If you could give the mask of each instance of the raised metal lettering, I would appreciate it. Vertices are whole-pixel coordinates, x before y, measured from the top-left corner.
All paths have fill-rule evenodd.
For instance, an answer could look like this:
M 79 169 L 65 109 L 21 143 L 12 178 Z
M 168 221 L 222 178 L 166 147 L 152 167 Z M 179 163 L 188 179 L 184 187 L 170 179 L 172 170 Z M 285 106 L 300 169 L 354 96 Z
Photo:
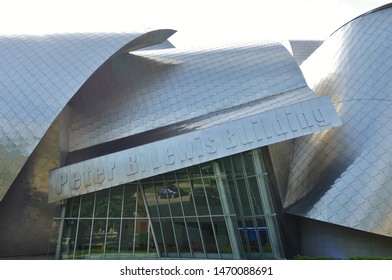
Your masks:
M 72 172 L 71 175 L 70 187 L 71 189 L 76 190 L 80 188 L 81 184 L 81 176 L 80 172 L 74 171 L 76 172 Z
M 68 178 L 67 173 L 60 172 L 56 177 L 56 190 L 57 194 L 61 194 L 63 191 L 63 189 L 66 184 L 68 180 Z

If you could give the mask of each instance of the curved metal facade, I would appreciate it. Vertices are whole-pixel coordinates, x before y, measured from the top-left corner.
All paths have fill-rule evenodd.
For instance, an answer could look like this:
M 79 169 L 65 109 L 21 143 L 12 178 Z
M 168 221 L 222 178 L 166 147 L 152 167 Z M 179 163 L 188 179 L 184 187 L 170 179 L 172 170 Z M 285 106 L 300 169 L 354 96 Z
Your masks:
M 175 31 L 169 30 L 158 30 L 142 34 L 71 34 L 36 36 L 9 36 L 0 38 L 0 183 L 0 257 L 38 255 L 46 255 L 48 251 L 54 207 L 47 203 L 48 189 L 48 171 L 60 166 L 61 141 L 60 132 L 63 126 L 57 117 L 69 100 L 94 72 L 108 59 L 124 52 L 163 43 L 162 47 L 172 47 L 165 40 Z
M 69 100 L 93 73 L 109 58 L 117 53 L 121 53 L 160 43 L 164 41 L 173 34 L 173 30 L 161 30 L 143 34 L 71 34 L 40 36 L 17 36 L 0 38 L 0 92 L 0 200 L 2 199 L 25 163 L 49 127 Z
M 114 58 L 95 73 L 70 103 L 69 151 L 73 151 L 121 138 L 156 129 L 162 129 L 171 125 L 187 122 L 192 125 L 182 125 L 181 131 L 194 129 L 196 118 L 209 118 L 211 114 L 227 110 L 226 120 L 238 118 L 239 114 L 234 114 L 235 108 L 284 93 L 304 88 L 304 92 L 300 94 L 291 94 L 291 102 L 317 97 L 308 89 L 300 70 L 293 58 L 282 45 L 275 43 L 258 43 L 220 48 L 196 49 L 174 49 L 132 52 L 128 55 Z M 88 106 L 94 98 L 94 106 Z
M 0 216 L 5 216 L 0 221 L 0 257 L 14 255 L 26 255 L 45 252 L 51 232 L 48 227 L 53 208 L 47 201 L 58 201 L 189 167 L 322 131 L 321 135 L 332 133 L 330 128 L 340 126 L 341 122 L 329 97 L 318 97 L 307 85 L 298 64 L 314 50 L 315 44 L 290 43 L 298 61 L 280 44 L 272 42 L 220 48 L 185 50 L 171 49 L 167 39 L 175 32 L 171 30 L 158 30 L 143 34 L 86 34 L 6 37 L 0 39 L 0 117 Z M 277 169 L 288 164 L 275 161 Z M 165 43 L 153 49 L 147 47 L 161 43 Z M 290 187 L 287 194 L 294 199 Z M 20 225 L 13 222 L 20 219 Z
M 391 140 L 392 122 L 392 86 L 391 82 L 392 60 L 392 9 L 389 5 L 363 15 L 351 21 L 332 34 L 301 67 L 309 85 L 317 94 L 330 96 L 343 122 L 341 127 L 295 140 L 293 158 L 285 204 L 289 213 L 317 220 L 387 236 L 392 236 L 392 148 Z
M 296 61 L 282 45 L 277 43 L 263 43 L 212 49 L 184 50 L 173 49 L 146 51 L 136 51 L 112 59 L 98 70 L 71 101 L 64 118 L 68 124 L 68 149 L 72 154 L 66 166 L 50 172 L 49 187 L 49 201 L 55 201 L 167 172 L 312 133 L 340 125 L 340 121 L 328 98 L 318 98 L 307 86 Z M 77 186 L 71 182 L 76 174 L 91 174 L 90 170 L 97 167 L 111 173 L 106 175 L 107 180 L 96 180 L 97 184 L 89 183 L 94 180 L 77 180 Z M 135 165 L 142 166 L 130 176 L 125 169 L 128 159 L 132 155 Z M 127 139 L 118 152 L 110 151 L 116 140 Z M 168 161 L 167 150 L 172 156 Z M 234 140 L 237 144 L 226 144 Z M 84 156 L 77 156 L 86 152 Z

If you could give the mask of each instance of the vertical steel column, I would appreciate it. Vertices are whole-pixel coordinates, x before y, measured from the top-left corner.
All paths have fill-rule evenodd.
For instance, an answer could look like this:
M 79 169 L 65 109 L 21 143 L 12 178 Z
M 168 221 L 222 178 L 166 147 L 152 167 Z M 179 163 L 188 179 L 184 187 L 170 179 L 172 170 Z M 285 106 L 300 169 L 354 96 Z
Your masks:
M 217 161 L 213 161 L 213 166 L 215 175 L 217 179 L 217 185 L 220 198 L 222 206 L 223 212 L 225 218 L 228 235 L 232 247 L 233 255 L 234 259 L 242 259 L 240 246 L 239 241 L 240 239 L 238 233 L 238 228 L 236 220 L 236 216 L 233 210 L 232 204 L 229 201 L 226 190 L 230 189 L 229 188 L 227 182 L 223 177 L 224 177 L 220 170 L 219 164 Z
M 142 197 L 144 204 L 145 209 L 149 223 L 149 235 L 151 230 L 152 238 L 153 236 L 154 245 L 156 249 L 158 258 L 161 258 L 161 252 L 160 252 L 156 236 L 152 223 L 151 214 L 150 216 L 149 206 L 147 202 L 147 199 L 145 195 L 143 186 L 141 182 L 139 181 L 138 180 L 137 187 L 139 189 L 140 189 Z M 150 244 L 148 244 L 148 251 L 147 255 L 149 258 L 149 250 Z M 154 189 L 155 191 L 155 187 L 154 185 Z
M 256 173 L 256 177 L 260 192 L 261 193 L 262 203 L 266 219 L 267 226 L 272 249 L 274 257 L 278 259 L 284 258 L 283 250 L 279 232 L 276 222 L 276 216 L 275 209 L 271 195 L 269 183 L 264 179 L 267 174 L 263 161 L 262 156 L 260 149 L 256 149 L 252 151 L 252 156 Z

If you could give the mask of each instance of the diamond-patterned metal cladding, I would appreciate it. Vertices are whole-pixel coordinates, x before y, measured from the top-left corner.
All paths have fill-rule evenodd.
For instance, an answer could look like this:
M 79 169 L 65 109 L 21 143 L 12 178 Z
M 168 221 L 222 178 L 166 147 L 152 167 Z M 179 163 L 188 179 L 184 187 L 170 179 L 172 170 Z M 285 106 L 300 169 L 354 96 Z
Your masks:
M 289 213 L 313 219 L 387 236 L 392 236 L 392 84 L 392 9 L 390 4 L 357 18 L 343 26 L 328 38 L 301 67 L 310 87 L 319 95 L 329 95 L 334 103 L 343 123 L 339 128 L 297 139 L 294 146 L 294 152 L 285 204 Z
M 163 42 L 175 32 L 171 30 L 159 30 L 141 34 L 69 34 L 38 36 L 14 36 L 0 37 L 0 177 L 0 200 L 2 200 L 12 183 L 48 128 L 70 99 L 84 83 L 107 59 L 116 54 L 134 50 Z
M 321 45 L 323 41 L 317 40 L 287 40 L 282 42 L 282 43 L 289 51 L 293 56 L 299 65 L 300 65 Z
M 297 64 L 285 48 L 279 43 L 269 42 L 202 49 L 173 49 L 133 52 L 129 55 L 118 57 L 103 65 L 85 85 L 70 103 L 70 109 L 69 150 L 74 151 L 117 139 L 223 111 L 259 100 L 273 104 L 273 97 L 286 93 L 291 103 L 303 100 L 304 96 L 288 92 L 303 88 L 307 89 L 308 99 L 316 96 L 309 89 Z M 93 99 L 95 106 L 90 106 Z M 266 98 L 272 98 L 268 102 Z
M 188 161 L 177 161 L 179 165 L 171 164 L 158 169 L 160 162 L 152 162 L 151 158 L 163 158 L 163 155 L 152 157 L 145 155 L 155 151 L 155 142 L 160 147 L 174 147 L 177 155 L 183 154 L 183 144 L 188 142 L 188 147 L 193 147 L 191 138 L 206 133 L 210 139 L 218 139 L 222 148 L 225 137 L 221 132 L 225 126 L 226 131 L 235 131 L 235 121 L 243 118 L 249 120 L 252 115 L 256 120 L 262 112 L 266 112 L 265 122 L 267 126 L 288 123 L 284 118 L 276 117 L 286 110 L 294 110 L 295 114 L 291 114 L 290 120 L 294 122 L 298 118 L 302 120 L 303 114 L 309 114 L 314 118 L 317 110 L 310 105 L 318 102 L 320 110 L 327 111 L 319 116 L 325 117 L 325 126 L 303 124 L 300 129 L 293 126 L 294 133 L 281 133 L 277 130 L 278 137 L 269 136 L 267 141 L 254 141 L 243 148 L 250 149 L 327 129 L 341 124 L 335 110 L 326 110 L 332 108 L 329 98 L 319 98 L 308 88 L 298 65 L 283 45 L 275 42 L 229 46 L 218 48 L 194 49 L 141 50 L 113 58 L 102 66 L 79 91 L 69 103 L 68 109 L 62 116 L 69 125 L 68 136 L 68 143 L 63 150 L 69 150 L 67 166 L 51 171 L 49 189 L 49 202 L 112 186 L 142 177 L 124 176 L 123 163 L 120 158 L 126 159 L 129 153 L 137 153 L 138 164 L 146 171 L 137 176 L 152 176 L 158 174 L 153 172 L 167 172 L 169 168 L 179 168 L 222 157 L 238 152 L 240 148 L 218 150 L 211 156 L 200 156 Z M 83 173 L 85 168 L 100 166 L 107 171 L 100 163 L 111 162 L 116 174 L 106 185 L 101 181 L 86 188 L 70 186 L 67 173 L 69 169 Z M 117 148 L 115 140 L 123 140 L 120 153 L 112 152 Z M 252 135 L 254 128 L 242 124 L 241 127 Z M 125 149 L 123 145 L 128 145 L 132 150 Z

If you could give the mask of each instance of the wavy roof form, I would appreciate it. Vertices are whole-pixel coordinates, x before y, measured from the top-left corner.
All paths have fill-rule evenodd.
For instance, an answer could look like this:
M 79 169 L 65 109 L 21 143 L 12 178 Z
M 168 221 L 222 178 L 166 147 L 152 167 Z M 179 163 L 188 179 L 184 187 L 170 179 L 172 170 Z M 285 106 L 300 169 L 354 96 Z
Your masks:
M 107 60 L 117 54 L 135 50 L 164 42 L 169 37 L 173 34 L 174 30 L 156 30 L 143 34 L 122 34 L 65 34 L 38 36 L 32 36 L 24 35 L 0 37 L 0 177 L 0 201 L 2 199 L 25 163 L 51 124 L 71 98 L 94 72 Z
M 339 128 L 299 139 L 295 141 L 289 186 L 285 203 L 288 212 L 301 216 L 382 235 L 392 236 L 392 109 L 392 85 L 391 81 L 392 65 L 392 5 L 387 5 L 356 18 L 340 28 L 318 48 L 312 56 L 301 65 L 304 75 L 309 85 L 317 94 L 330 96 L 344 124 Z
M 320 99 L 308 87 L 297 63 L 293 57 L 281 44 L 274 42 L 258 42 L 249 44 L 201 49 L 171 49 L 147 51 L 142 50 L 114 58 L 100 68 L 69 103 L 69 143 L 68 148 L 70 152 L 65 167 L 50 171 L 49 184 L 49 201 L 53 202 L 90 191 L 113 186 L 119 182 L 115 180 L 86 189 L 82 188 L 71 193 L 63 193 L 55 188 L 57 176 L 67 169 L 107 162 L 109 157 L 115 158 L 116 165 L 121 166 L 117 159 L 124 158 L 122 154 L 144 151 L 154 151 L 156 145 L 177 147 L 181 151 L 181 145 L 197 135 L 224 140 L 224 135 L 219 135 L 221 130 L 242 126 L 248 123 L 251 117 L 257 119 L 263 114 L 268 129 L 276 130 L 263 141 L 253 141 L 248 145 L 234 149 L 226 149 L 209 156 L 199 157 L 187 162 L 182 161 L 182 166 L 171 165 L 166 168 L 182 168 L 187 164 L 192 165 L 237 153 L 243 148 L 248 150 L 323 130 L 341 124 L 328 98 Z M 302 114 L 317 115 L 315 105 L 325 112 L 318 112 L 325 120 L 310 126 L 297 127 L 287 122 L 286 114 L 297 114 L 300 122 Z M 141 176 L 155 176 L 149 171 L 164 173 L 170 170 L 149 168 Z M 128 182 L 137 177 L 129 176 L 120 182 Z M 146 159 L 145 166 L 150 167 L 155 165 Z M 280 132 L 279 123 L 286 132 Z M 139 154 L 144 159 L 146 152 Z

